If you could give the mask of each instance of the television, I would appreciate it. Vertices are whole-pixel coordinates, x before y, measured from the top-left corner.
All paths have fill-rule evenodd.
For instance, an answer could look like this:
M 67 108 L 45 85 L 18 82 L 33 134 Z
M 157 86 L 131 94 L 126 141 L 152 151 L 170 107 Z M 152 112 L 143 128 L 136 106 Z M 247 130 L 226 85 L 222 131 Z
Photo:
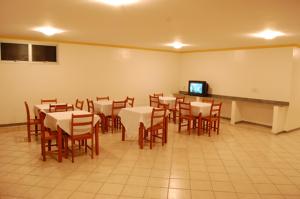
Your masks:
M 206 96 L 208 91 L 208 85 L 206 81 L 197 81 L 191 80 L 189 81 L 188 90 L 188 94 L 194 96 Z

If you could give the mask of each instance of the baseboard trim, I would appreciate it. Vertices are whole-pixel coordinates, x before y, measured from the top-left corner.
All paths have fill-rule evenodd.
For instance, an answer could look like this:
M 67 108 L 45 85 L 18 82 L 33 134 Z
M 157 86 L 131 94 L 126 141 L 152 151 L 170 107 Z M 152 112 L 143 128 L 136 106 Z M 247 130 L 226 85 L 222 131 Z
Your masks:
M 26 125 L 26 122 L 21 122 L 23 123 L 16 123 L 4 124 L 0 124 L 0 127 L 6 127 L 17 126 Z
M 241 121 L 236 122 L 235 124 L 245 123 L 246 124 L 251 124 L 260 126 L 269 128 L 273 128 L 272 127 L 271 125 L 262 124 L 248 121 L 241 120 Z

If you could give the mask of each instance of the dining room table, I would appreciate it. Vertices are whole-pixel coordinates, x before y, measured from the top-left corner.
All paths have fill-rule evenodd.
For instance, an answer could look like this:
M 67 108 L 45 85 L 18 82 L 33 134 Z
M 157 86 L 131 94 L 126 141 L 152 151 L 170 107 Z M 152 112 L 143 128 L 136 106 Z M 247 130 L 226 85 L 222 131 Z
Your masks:
M 169 105 L 169 108 L 173 108 L 175 107 L 176 97 L 168 96 L 159 96 L 159 99 L 160 103 L 167 104 Z
M 94 103 L 94 112 L 97 114 L 102 114 L 108 116 L 106 115 L 111 115 L 112 111 L 112 105 L 113 101 L 111 100 L 98 100 L 100 101 L 96 101 L 92 102 Z
M 58 135 L 57 143 L 58 147 L 58 162 L 62 162 L 62 136 L 63 132 L 68 133 L 66 134 L 71 134 L 71 124 L 72 114 L 76 115 L 89 114 L 91 114 L 89 112 L 81 110 L 74 110 L 76 111 L 56 112 L 46 112 L 46 116 L 44 122 L 44 123 L 46 127 L 51 129 L 52 130 L 57 131 Z M 100 154 L 99 153 L 99 122 L 100 118 L 98 115 L 94 115 L 94 123 L 95 149 L 96 155 Z
M 191 103 L 191 107 L 192 115 L 197 116 L 201 113 L 201 117 L 205 117 L 210 115 L 210 112 L 212 104 L 210 103 L 194 101 L 192 102 Z
M 125 138 L 134 139 L 138 139 L 139 136 L 141 132 L 145 129 L 149 128 L 151 125 L 151 118 L 153 107 L 149 106 L 138 106 L 134 107 L 131 107 L 123 108 L 119 113 L 120 118 L 121 116 L 122 126 L 122 141 L 125 141 Z M 165 129 L 166 136 L 165 143 L 167 143 L 168 125 L 168 119 L 166 115 L 165 124 Z

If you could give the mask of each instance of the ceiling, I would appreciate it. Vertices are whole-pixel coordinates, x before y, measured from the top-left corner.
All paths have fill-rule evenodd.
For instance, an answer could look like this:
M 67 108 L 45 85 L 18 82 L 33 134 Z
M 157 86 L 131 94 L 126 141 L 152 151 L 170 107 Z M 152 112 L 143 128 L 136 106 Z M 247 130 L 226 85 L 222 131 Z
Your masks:
M 5 38 L 45 40 L 109 45 L 164 50 L 174 50 L 164 44 L 178 40 L 189 45 L 178 51 L 186 51 L 266 46 L 289 45 L 300 45 L 300 0 L 140 0 L 140 3 L 119 7 L 113 7 L 95 2 L 95 0 L 0 0 L 0 37 Z M 248 34 L 264 30 L 270 28 L 287 33 L 287 35 L 273 40 L 267 40 L 250 37 Z M 36 26 L 50 25 L 54 27 L 66 30 L 66 32 L 50 37 L 45 36 L 40 33 L 32 31 Z

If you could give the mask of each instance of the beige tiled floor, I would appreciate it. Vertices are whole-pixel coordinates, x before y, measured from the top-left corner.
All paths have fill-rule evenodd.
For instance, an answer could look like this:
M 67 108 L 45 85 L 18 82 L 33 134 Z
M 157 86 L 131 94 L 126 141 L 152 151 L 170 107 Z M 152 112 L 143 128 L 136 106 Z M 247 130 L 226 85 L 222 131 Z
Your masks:
M 44 198 L 48 199 L 67 198 L 125 199 L 137 198 L 212 199 L 293 199 L 300 198 L 300 131 L 276 135 L 272 135 L 269 128 L 246 124 L 230 125 L 228 121 L 224 120 L 221 125 L 220 135 L 213 134 L 211 138 L 206 135 L 197 136 L 195 132 L 189 136 L 186 132 L 178 133 L 175 125 L 170 123 L 168 143 L 163 147 L 158 142 L 151 151 L 147 145 L 143 151 L 139 149 L 136 141 L 132 140 L 122 142 L 120 132 L 100 135 L 101 153 L 92 160 L 89 156 L 82 153 L 75 157 L 75 163 L 71 163 L 70 159 L 63 159 L 63 163 L 59 163 L 52 157 L 48 156 L 46 162 L 41 161 L 39 140 L 34 140 L 31 144 L 26 142 L 26 132 L 24 126 L 14 127 L 0 127 L 0 198 Z

